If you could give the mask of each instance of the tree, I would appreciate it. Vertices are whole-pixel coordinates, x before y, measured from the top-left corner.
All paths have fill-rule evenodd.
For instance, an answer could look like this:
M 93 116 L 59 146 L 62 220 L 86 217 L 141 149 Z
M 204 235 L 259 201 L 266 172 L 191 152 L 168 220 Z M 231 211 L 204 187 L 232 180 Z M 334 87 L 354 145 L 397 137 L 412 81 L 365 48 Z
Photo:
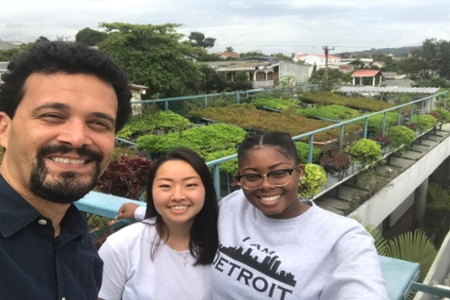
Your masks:
M 281 60 L 290 61 L 292 62 L 293 60 L 291 57 L 287 56 L 282 53 L 275 53 L 277 54 L 272 54 L 269 56 L 274 57 Z
M 107 37 L 107 33 L 91 29 L 87 27 L 77 32 L 75 39 L 76 37 L 76 42 L 82 43 L 89 46 L 94 46 L 96 45 Z
M 212 37 L 205 38 L 205 36 L 203 33 L 199 32 L 191 32 L 188 38 L 191 41 L 192 45 L 204 48 L 205 49 L 213 47 L 216 40 L 215 38 L 210 38 Z
M 244 52 L 246 53 L 241 53 L 240 56 L 241 59 L 244 58 L 255 56 L 265 56 L 267 55 L 263 54 L 261 50 L 252 50 L 254 51 Z
M 234 49 L 231 47 L 226 47 L 226 50 L 224 51 L 229 52 L 234 52 Z
M 101 23 L 100 25 L 109 35 L 99 43 L 99 50 L 109 54 L 114 59 L 128 72 L 130 78 L 133 83 L 149 86 L 148 94 L 150 98 L 172 97 L 199 93 L 202 75 L 197 65 L 186 58 L 194 56 L 206 50 L 179 42 L 183 35 L 175 31 L 179 24 L 145 25 L 118 23 Z
M 334 90 L 340 85 L 344 83 L 347 83 L 352 81 L 351 74 L 342 72 L 338 69 L 330 68 L 328 70 L 328 90 Z M 319 86 L 323 86 L 325 82 L 325 69 L 319 69 L 312 74 L 310 79 L 310 83 L 315 84 L 319 84 Z
M 44 36 L 40 36 L 35 42 L 30 42 L 25 44 L 21 44 L 18 49 L 12 49 L 0 51 L 0 61 L 9 62 L 14 60 L 19 57 L 23 53 L 28 51 L 34 44 L 42 42 L 47 42 L 50 40 Z

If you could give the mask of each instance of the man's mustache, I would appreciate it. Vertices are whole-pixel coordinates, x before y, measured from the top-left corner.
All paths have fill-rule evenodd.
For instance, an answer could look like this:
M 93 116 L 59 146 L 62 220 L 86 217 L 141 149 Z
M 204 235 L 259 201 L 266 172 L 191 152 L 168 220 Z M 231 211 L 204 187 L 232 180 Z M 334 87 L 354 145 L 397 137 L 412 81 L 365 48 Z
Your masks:
M 96 162 L 101 162 L 104 156 L 99 152 L 94 151 L 84 146 L 77 148 L 71 147 L 67 145 L 63 144 L 59 144 L 57 145 L 52 145 L 44 146 L 40 148 L 37 154 L 37 159 L 42 159 L 50 155 L 55 154 L 65 154 L 74 152 L 83 157 Z

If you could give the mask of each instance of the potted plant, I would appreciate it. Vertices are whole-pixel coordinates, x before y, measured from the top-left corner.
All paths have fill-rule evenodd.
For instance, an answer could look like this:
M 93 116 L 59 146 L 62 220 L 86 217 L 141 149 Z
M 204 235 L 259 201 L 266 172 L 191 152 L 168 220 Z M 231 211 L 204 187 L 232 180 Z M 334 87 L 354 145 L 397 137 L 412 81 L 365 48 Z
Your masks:
M 388 136 L 385 135 L 385 136 L 380 135 L 375 138 L 375 141 L 379 143 L 381 148 L 383 152 L 385 152 L 387 147 L 392 143 L 392 138 Z
M 323 185 L 327 183 L 326 172 L 321 166 L 314 164 L 309 163 L 305 165 L 304 170 L 303 178 L 299 184 L 299 197 L 307 198 L 310 199 L 315 195 L 321 192 Z
M 420 133 L 426 132 L 434 126 L 438 124 L 438 119 L 437 119 L 433 116 L 429 114 L 421 114 L 419 115 L 414 115 L 412 119 L 412 122 L 417 124 L 418 125 L 418 129 Z
M 320 164 L 324 169 L 325 171 L 331 175 L 338 174 L 339 181 L 343 179 L 343 175 L 347 174 L 347 171 L 351 164 L 351 161 L 347 153 L 343 152 L 342 152 L 330 157 L 323 156 L 320 160 Z
M 368 139 L 362 139 L 357 141 L 352 145 L 345 148 L 345 152 L 350 156 L 351 160 L 358 163 L 362 165 L 362 166 L 371 165 L 375 162 L 380 159 L 382 155 L 382 151 L 380 145 L 376 141 Z
M 404 145 L 408 146 L 415 140 L 416 136 L 414 131 L 406 126 L 400 125 L 401 126 L 396 126 L 389 129 L 388 134 L 388 136 L 392 139 L 391 146 L 395 149 L 400 147 Z
M 440 115 L 440 120 L 444 123 L 450 123 L 450 113 L 447 109 L 441 108 L 437 108 L 432 111 Z

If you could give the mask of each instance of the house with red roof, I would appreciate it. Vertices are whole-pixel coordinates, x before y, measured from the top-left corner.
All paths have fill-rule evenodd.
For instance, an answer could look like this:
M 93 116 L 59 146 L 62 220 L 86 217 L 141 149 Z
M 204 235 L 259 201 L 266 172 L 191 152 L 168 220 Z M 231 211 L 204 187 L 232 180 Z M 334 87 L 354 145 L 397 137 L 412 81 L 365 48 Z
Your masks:
M 359 78 L 359 85 L 363 85 L 363 78 L 372 78 L 372 86 L 376 86 L 376 82 L 378 77 L 379 86 L 381 86 L 382 80 L 382 75 L 380 71 L 378 70 L 357 70 L 351 75 L 353 80 L 353 85 L 356 85 L 356 78 Z

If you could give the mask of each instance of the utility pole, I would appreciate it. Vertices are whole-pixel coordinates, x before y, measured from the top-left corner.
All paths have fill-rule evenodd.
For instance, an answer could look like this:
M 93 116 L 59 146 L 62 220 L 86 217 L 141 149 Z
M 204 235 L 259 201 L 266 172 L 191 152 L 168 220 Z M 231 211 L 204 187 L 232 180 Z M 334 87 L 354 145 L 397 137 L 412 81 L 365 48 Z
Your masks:
M 328 46 L 324 46 L 323 49 L 325 53 L 325 61 L 326 65 L 325 70 L 325 79 L 324 86 L 325 92 L 328 88 L 328 58 L 329 50 L 334 50 L 334 47 L 330 48 Z

